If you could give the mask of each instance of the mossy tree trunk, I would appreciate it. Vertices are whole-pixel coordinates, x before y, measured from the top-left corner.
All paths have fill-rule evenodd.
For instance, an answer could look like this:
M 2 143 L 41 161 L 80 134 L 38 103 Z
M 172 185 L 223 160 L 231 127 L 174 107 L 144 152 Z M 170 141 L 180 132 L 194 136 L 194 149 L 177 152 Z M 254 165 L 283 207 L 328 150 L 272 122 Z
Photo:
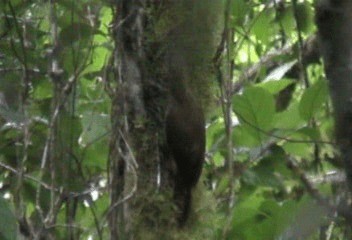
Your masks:
M 179 214 L 174 206 L 173 193 L 175 173 L 175 165 L 172 160 L 165 143 L 165 116 L 172 91 L 170 87 L 185 84 L 187 94 L 192 94 L 200 106 L 206 102 L 210 95 L 209 82 L 213 40 L 212 26 L 217 13 L 213 1 L 202 1 L 198 0 L 188 1 L 121 0 L 116 2 L 113 26 L 113 36 L 115 43 L 115 47 L 113 59 L 114 65 L 114 80 L 109 82 L 107 88 L 113 100 L 111 113 L 112 133 L 110 141 L 109 167 L 109 177 L 111 206 L 108 212 L 111 239 L 150 239 L 163 238 L 172 239 L 170 235 L 170 229 L 177 229 L 176 219 Z

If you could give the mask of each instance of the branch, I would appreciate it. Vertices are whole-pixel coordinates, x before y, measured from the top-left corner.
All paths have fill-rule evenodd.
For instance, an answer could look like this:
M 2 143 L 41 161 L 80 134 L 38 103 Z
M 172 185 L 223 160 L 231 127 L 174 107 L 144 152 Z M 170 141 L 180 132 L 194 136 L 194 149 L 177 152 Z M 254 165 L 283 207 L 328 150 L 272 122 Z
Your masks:
M 233 86 L 233 90 L 232 88 L 233 93 L 237 93 L 242 89 L 244 84 L 248 81 L 253 80 L 260 72 L 261 68 L 273 69 L 279 66 L 282 62 L 276 61 L 277 57 L 284 55 L 291 55 L 295 53 L 296 44 L 292 45 L 286 46 L 280 49 L 270 52 L 262 57 L 261 57 L 259 61 L 253 65 L 247 68 L 240 76 L 237 82 Z M 305 67 L 310 64 L 319 62 L 320 54 L 318 44 L 317 36 L 313 35 L 303 42 L 302 57 L 302 63 Z M 292 78 L 298 78 L 299 74 L 299 65 L 298 61 L 291 69 L 291 70 L 286 73 L 286 76 Z

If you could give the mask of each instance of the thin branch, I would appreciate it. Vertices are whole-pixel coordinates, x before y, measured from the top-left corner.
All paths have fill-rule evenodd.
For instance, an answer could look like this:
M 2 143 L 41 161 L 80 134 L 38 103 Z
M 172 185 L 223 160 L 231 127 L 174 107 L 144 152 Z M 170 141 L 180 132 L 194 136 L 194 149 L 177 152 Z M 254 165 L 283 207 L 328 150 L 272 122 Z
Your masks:
M 243 122 L 259 132 L 260 132 L 266 135 L 277 139 L 282 140 L 293 143 L 303 143 L 322 144 L 326 144 L 335 146 L 338 143 L 328 141 L 314 140 L 298 140 L 292 139 L 285 137 L 279 136 L 272 133 L 264 130 L 257 126 L 245 119 L 242 115 L 235 111 L 234 111 L 235 113 Z M 292 130 L 295 131 L 295 129 Z
M 53 190 L 57 191 L 59 190 L 55 188 L 44 182 L 39 179 L 36 178 L 32 176 L 27 174 L 23 174 L 23 177 L 26 179 L 28 179 L 38 184 L 44 188 L 48 190 Z M 13 173 L 17 175 L 21 175 L 21 173 L 17 170 L 10 166 L 0 161 L 0 166 Z
M 281 63 L 276 61 L 279 56 L 286 55 L 290 55 L 294 52 L 295 44 L 291 45 L 287 45 L 279 49 L 274 50 L 269 52 L 265 55 L 261 57 L 259 61 L 246 69 L 242 73 L 239 78 L 233 86 L 233 93 L 237 93 L 243 88 L 244 84 L 253 79 L 260 73 L 261 69 L 265 68 L 270 70 Z M 319 51 L 317 37 L 313 35 L 305 41 L 303 41 L 302 62 L 306 66 L 309 64 L 319 62 L 320 53 Z M 298 63 L 291 68 L 294 70 Z
M 101 222 L 101 228 L 104 226 L 105 222 L 109 220 L 110 214 L 112 214 L 115 209 L 116 208 L 120 205 L 124 203 L 130 199 L 134 196 L 137 190 L 138 181 L 138 177 L 137 172 L 133 165 L 130 165 L 129 168 L 131 171 L 133 178 L 133 186 L 130 192 L 123 197 L 123 198 L 118 200 L 110 205 L 109 209 L 103 214 L 103 219 Z
M 61 191 L 61 189 L 57 187 L 51 185 L 45 182 L 38 178 L 36 178 L 31 175 L 27 174 L 23 174 L 23 178 L 32 181 L 45 189 L 50 191 L 54 191 L 58 193 L 62 192 Z M 101 192 L 101 191 L 106 189 L 105 185 L 104 187 L 90 187 L 80 192 L 71 191 L 66 193 L 66 194 L 71 196 L 72 197 L 79 197 L 84 196 L 90 194 L 95 191 L 97 191 Z M 21 173 L 19 171 L 12 167 L 0 161 L 0 167 L 1 167 L 17 175 L 20 175 Z
M 298 57 L 298 65 L 300 70 L 301 76 L 302 74 L 301 79 L 303 79 L 304 82 L 307 88 L 311 84 L 309 83 L 308 76 L 306 68 L 304 64 L 303 57 L 304 45 L 300 23 L 298 13 L 297 4 L 297 0 L 292 0 L 293 11 L 296 24 L 296 27 L 298 38 L 299 52 Z

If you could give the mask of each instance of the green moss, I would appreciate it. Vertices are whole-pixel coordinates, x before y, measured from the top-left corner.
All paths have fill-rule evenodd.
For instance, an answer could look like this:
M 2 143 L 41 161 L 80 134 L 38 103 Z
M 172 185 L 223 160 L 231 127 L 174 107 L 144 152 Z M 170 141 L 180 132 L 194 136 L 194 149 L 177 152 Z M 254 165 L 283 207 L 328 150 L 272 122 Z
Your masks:
M 220 33 L 222 29 L 221 22 L 222 1 L 204 0 L 181 0 L 179 1 L 169 1 L 159 10 L 154 9 L 150 11 L 151 15 L 152 30 L 147 33 L 152 46 L 158 45 L 154 55 L 161 57 L 150 68 L 157 72 L 161 79 L 167 79 L 172 82 L 165 83 L 166 87 L 169 84 L 178 84 L 182 81 L 199 100 L 204 107 L 206 112 L 213 94 L 213 88 L 216 83 L 212 68 L 213 64 L 212 62 L 219 39 Z M 179 73 L 177 77 L 171 78 L 167 75 L 171 72 Z
M 216 239 L 218 229 L 221 229 L 221 222 L 222 216 L 218 215 L 216 208 L 216 203 L 215 199 L 202 183 L 199 183 L 193 192 L 193 200 L 191 214 L 185 227 L 181 229 L 177 227 L 176 214 L 177 209 L 172 200 L 172 190 L 156 193 L 155 190 L 146 191 L 142 194 L 136 196 L 133 206 L 137 207 L 133 209 L 132 224 L 132 229 L 138 230 L 132 233 L 134 239 L 152 240 L 156 239 L 175 240 L 193 240 Z

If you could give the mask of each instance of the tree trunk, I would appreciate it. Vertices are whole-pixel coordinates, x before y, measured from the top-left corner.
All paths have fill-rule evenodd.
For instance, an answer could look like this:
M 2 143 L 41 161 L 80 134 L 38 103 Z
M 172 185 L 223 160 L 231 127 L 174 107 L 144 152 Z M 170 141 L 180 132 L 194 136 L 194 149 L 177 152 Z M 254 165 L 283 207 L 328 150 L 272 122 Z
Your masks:
M 342 157 L 345 164 L 345 168 L 348 179 L 349 188 L 352 189 L 352 103 L 351 99 L 352 95 L 352 33 L 352 2 L 348 0 L 332 1 L 334 0 L 325 0 L 318 3 L 316 18 L 319 34 L 321 51 L 324 61 L 326 75 L 329 81 L 329 86 L 335 113 L 336 134 L 337 142 L 340 148 Z
M 115 19 L 113 24 L 115 47 L 114 57 L 116 82 L 109 85 L 114 85 L 111 117 L 112 127 L 112 134 L 110 142 L 109 167 L 110 198 L 111 202 L 109 213 L 110 239 L 149 239 L 164 238 L 171 239 L 169 229 L 177 229 L 177 219 L 184 222 L 188 217 L 189 202 L 191 198 L 190 192 L 198 181 L 204 159 L 205 137 L 204 122 L 202 108 L 210 93 L 209 86 L 211 58 L 214 51 L 213 27 L 217 18 L 215 6 L 220 5 L 211 1 L 189 0 L 175 1 L 121 0 L 116 4 Z M 186 195 L 182 198 L 186 203 L 179 204 L 173 196 L 176 178 L 180 179 L 180 173 L 190 175 L 181 179 L 192 179 L 187 185 Z M 165 117 L 168 110 L 176 100 L 182 107 L 168 112 L 185 114 L 188 116 L 177 116 L 177 124 L 172 117 L 168 129 L 180 129 L 180 135 L 174 132 L 166 137 L 171 141 L 166 142 L 165 127 Z M 179 160 L 174 156 L 187 156 Z M 170 143 L 175 143 L 175 148 L 169 147 Z M 194 128 L 190 126 L 196 126 L 197 131 L 191 132 Z M 182 209 L 175 208 L 175 203 Z M 181 136 L 181 140 L 173 139 Z M 188 169 L 181 173 L 180 169 Z M 195 121 L 189 121 L 191 117 Z M 179 126 L 174 128 L 175 123 Z

